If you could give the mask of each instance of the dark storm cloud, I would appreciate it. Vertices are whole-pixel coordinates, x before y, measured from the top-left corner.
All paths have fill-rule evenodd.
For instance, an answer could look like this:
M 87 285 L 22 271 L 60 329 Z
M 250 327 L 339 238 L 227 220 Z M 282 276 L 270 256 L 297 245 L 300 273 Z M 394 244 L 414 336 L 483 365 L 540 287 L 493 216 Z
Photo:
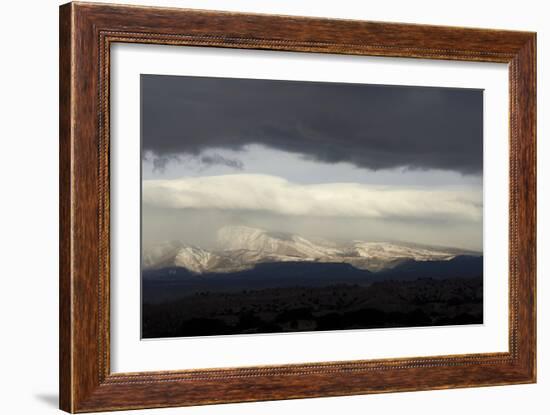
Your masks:
M 254 143 L 303 155 L 308 158 L 328 163 L 349 162 L 357 166 L 375 170 L 387 168 L 402 167 L 414 169 L 445 169 L 467 174 L 479 174 L 482 169 L 482 139 L 483 97 L 482 90 L 445 88 L 411 87 L 332 83 L 142 75 L 142 136 L 144 152 L 150 151 L 158 159 L 182 155 L 201 155 L 202 151 L 213 148 L 241 149 L 245 145 Z
M 164 172 L 168 163 L 173 160 L 178 162 L 179 158 L 180 157 L 173 155 L 169 155 L 171 156 L 157 156 L 153 157 L 152 161 L 153 163 L 153 171 L 158 172 Z
M 237 159 L 232 159 L 224 157 L 218 154 L 207 154 L 209 155 L 204 155 L 200 157 L 200 162 L 203 164 L 208 166 L 213 165 L 221 165 L 229 167 L 240 170 L 244 169 L 243 162 Z

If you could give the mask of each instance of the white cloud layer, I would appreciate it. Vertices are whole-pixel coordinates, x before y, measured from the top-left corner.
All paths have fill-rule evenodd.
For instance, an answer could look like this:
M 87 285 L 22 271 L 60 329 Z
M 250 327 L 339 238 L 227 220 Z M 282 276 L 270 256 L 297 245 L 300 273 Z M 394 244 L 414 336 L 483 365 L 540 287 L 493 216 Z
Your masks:
M 482 216 L 482 192 L 477 187 L 422 188 L 368 185 L 355 183 L 299 184 L 275 176 L 252 174 L 236 174 L 230 175 L 191 177 L 169 180 L 143 180 L 143 203 L 150 206 L 176 209 L 197 208 L 262 211 L 276 214 L 298 216 L 337 217 L 387 219 L 395 218 L 410 219 L 441 219 L 455 221 L 480 221 Z

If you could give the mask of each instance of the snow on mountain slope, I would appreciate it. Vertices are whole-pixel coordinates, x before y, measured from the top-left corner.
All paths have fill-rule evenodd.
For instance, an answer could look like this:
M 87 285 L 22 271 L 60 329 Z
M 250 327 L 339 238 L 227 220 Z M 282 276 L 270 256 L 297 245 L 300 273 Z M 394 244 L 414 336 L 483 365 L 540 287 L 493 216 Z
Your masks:
M 220 229 L 217 234 L 218 250 L 211 251 L 177 242 L 170 242 L 145 250 L 143 256 L 143 268 L 159 268 L 171 266 L 183 267 L 196 274 L 211 273 L 228 273 L 253 268 L 256 264 L 272 262 L 301 262 L 348 263 L 356 268 L 375 272 L 394 267 L 407 260 L 422 261 L 443 261 L 450 260 L 465 252 L 454 249 L 421 247 L 416 245 L 385 242 L 376 242 L 354 241 L 349 244 L 338 246 L 325 240 L 313 241 L 298 235 L 264 230 L 245 226 L 227 226 Z
M 354 241 L 353 246 L 357 254 L 362 257 L 374 257 L 387 260 L 390 260 L 394 258 L 402 258 L 413 259 L 417 261 L 438 260 L 445 260 L 457 256 L 449 252 L 438 250 L 411 247 L 406 245 L 399 245 L 394 243 L 382 242 L 374 242 Z
M 213 252 L 194 246 L 187 245 L 177 242 L 171 242 L 162 244 L 145 251 L 143 257 L 143 269 L 156 269 L 166 267 L 182 267 L 194 273 L 200 274 L 208 272 L 232 272 L 252 268 L 257 261 L 251 260 L 244 260 L 240 257 L 235 255 L 227 255 L 222 252 Z
M 226 250 L 246 250 L 258 252 L 267 255 L 272 255 L 294 257 L 311 260 L 340 254 L 340 250 L 335 248 L 319 244 L 297 235 L 275 232 L 269 232 L 264 230 L 243 226 L 225 226 L 218 231 L 217 237 L 219 246 Z
M 193 272 L 202 273 L 214 267 L 221 259 L 218 255 L 194 246 L 184 246 L 179 250 L 174 259 L 174 265 L 184 267 Z
M 360 257 L 351 261 L 352 265 L 361 268 L 366 268 L 372 271 L 378 271 L 382 269 L 393 267 L 406 260 L 425 261 L 444 261 L 453 259 L 458 254 L 448 251 L 442 250 L 437 248 L 431 249 L 416 247 L 400 244 L 385 242 L 374 242 L 354 241 L 352 247 L 353 257 Z

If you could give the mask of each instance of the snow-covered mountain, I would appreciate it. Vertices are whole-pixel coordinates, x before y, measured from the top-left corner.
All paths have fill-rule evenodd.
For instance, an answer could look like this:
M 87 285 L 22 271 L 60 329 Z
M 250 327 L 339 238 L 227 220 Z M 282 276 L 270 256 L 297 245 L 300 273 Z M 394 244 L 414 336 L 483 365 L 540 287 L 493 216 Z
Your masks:
M 349 263 L 361 269 L 367 269 L 374 272 L 393 267 L 407 260 L 422 261 L 436 261 L 449 260 L 457 256 L 457 250 L 447 250 L 439 248 L 427 248 L 404 244 L 399 244 L 388 242 L 375 242 L 353 241 Z
M 218 231 L 217 242 L 219 249 L 211 251 L 177 242 L 169 242 L 144 250 L 143 255 L 143 269 L 155 269 L 172 266 L 185 268 L 195 274 L 214 273 L 229 273 L 253 268 L 256 264 L 272 262 L 302 262 L 347 263 L 356 268 L 376 272 L 394 267 L 407 260 L 422 261 L 443 261 L 450 260 L 466 252 L 454 249 L 436 248 L 397 243 L 354 241 L 348 244 L 338 245 L 328 241 L 308 239 L 298 235 L 264 230 L 245 226 L 225 226 Z
M 259 261 L 252 255 L 252 252 L 236 252 L 232 255 L 225 251 L 219 252 L 212 252 L 195 246 L 187 245 L 177 242 L 168 242 L 144 250 L 142 263 L 144 269 L 157 269 L 167 267 L 182 267 L 194 273 L 200 274 L 208 272 L 233 272 L 251 268 Z
M 325 244 L 313 242 L 300 236 L 281 232 L 270 232 L 260 229 L 243 226 L 225 226 L 219 230 L 217 235 L 218 245 L 225 250 L 245 250 L 259 252 L 264 254 L 307 259 L 316 259 L 338 255 L 340 250 L 334 247 L 330 247 L 328 242 Z

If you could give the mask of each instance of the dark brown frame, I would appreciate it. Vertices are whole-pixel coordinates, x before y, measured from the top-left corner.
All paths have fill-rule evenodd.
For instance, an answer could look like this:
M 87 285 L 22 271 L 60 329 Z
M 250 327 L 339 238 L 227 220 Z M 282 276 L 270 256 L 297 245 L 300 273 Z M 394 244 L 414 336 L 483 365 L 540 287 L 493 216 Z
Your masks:
M 60 7 L 60 408 L 69 412 L 82 412 L 327 396 L 526 383 L 536 381 L 536 279 L 536 33 L 524 32 L 248 14 L 99 4 L 69 3 Z M 510 187 L 509 352 L 397 359 L 310 363 L 275 366 L 137 373 L 111 373 L 109 347 L 109 70 L 110 44 L 121 42 L 275 50 L 509 63 L 510 94 Z

